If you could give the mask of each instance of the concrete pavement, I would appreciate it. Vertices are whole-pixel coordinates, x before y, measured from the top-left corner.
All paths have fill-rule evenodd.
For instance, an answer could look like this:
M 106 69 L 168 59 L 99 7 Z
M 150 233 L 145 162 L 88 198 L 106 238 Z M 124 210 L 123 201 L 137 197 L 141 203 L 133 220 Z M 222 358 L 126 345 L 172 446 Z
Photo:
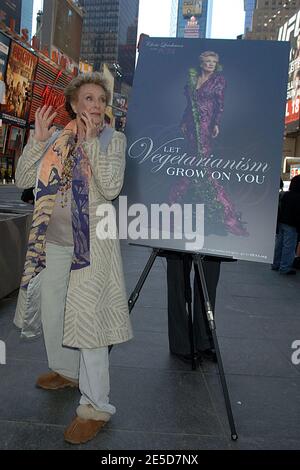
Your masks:
M 300 365 L 294 365 L 291 360 L 293 342 L 300 339 L 300 303 L 299 294 L 300 270 L 296 276 L 281 276 L 267 265 L 245 262 L 223 263 L 217 295 L 216 316 L 217 332 L 236 426 L 239 437 L 237 442 L 231 441 L 225 406 L 217 366 L 205 361 L 197 371 L 169 354 L 167 334 L 167 308 L 166 261 L 158 257 L 153 267 L 132 313 L 132 319 L 135 337 L 130 342 L 114 347 L 110 355 L 111 373 L 111 401 L 117 408 L 117 414 L 94 440 L 76 448 L 122 450 L 139 449 L 300 449 Z M 18 331 L 12 324 L 17 292 L 0 301 L 0 340 L 5 341 L 7 354 L 6 365 L 0 365 L 0 449 L 72 449 L 77 447 L 63 442 L 63 431 L 73 417 L 79 398 L 78 390 L 45 391 L 35 388 L 36 377 L 47 370 L 46 356 L 42 339 L 28 343 L 21 340 Z M 150 249 L 121 244 L 128 295 L 132 292 L 150 253 Z

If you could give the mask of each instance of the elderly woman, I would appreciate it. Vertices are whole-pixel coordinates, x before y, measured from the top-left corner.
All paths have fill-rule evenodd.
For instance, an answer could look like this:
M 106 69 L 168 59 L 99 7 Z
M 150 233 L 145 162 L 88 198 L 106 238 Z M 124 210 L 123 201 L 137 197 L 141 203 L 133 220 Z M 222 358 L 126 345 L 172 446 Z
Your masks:
M 182 126 L 185 134 L 202 156 L 208 157 L 210 155 L 212 146 L 212 139 L 218 137 L 221 117 L 224 109 L 224 97 L 226 82 L 222 73 L 218 70 L 219 64 L 219 55 L 211 51 L 206 51 L 199 56 L 200 62 L 200 73 L 192 67 L 189 71 L 189 75 L 188 84 L 186 88 L 186 95 L 188 104 L 183 117 Z
M 181 123 L 181 127 L 185 140 L 186 147 L 191 156 L 207 159 L 211 156 L 213 140 L 219 135 L 221 118 L 224 110 L 224 99 L 226 83 L 219 64 L 219 55 L 213 51 L 205 51 L 199 56 L 200 64 L 200 69 L 190 68 L 185 93 L 187 103 Z M 240 214 L 236 211 L 233 203 L 221 183 L 212 177 L 209 167 L 205 167 L 207 177 L 197 181 L 192 181 L 185 177 L 179 179 L 171 189 L 169 199 L 170 203 L 183 202 L 193 202 L 205 205 L 205 234 L 225 235 L 229 233 L 240 236 L 249 235 L 240 218 Z
M 107 85 L 98 72 L 75 77 L 65 89 L 66 107 L 74 119 L 59 133 L 51 126 L 56 114 L 52 109 L 45 106 L 37 110 L 35 118 L 35 133 L 25 148 L 18 162 L 16 173 L 16 182 L 19 188 L 29 188 L 35 184 L 35 204 L 27 254 L 14 323 L 21 328 L 23 337 L 33 337 L 39 334 L 42 326 L 50 371 L 37 378 L 37 386 L 49 390 L 80 386 L 81 397 L 76 416 L 65 432 L 65 440 L 76 445 L 92 439 L 115 412 L 115 408 L 109 401 L 109 378 L 108 345 L 125 342 L 132 337 L 125 290 L 119 244 L 118 239 L 100 239 L 96 234 L 97 208 L 117 197 L 122 187 L 125 163 L 126 139 L 124 135 L 104 126 L 104 115 L 109 96 Z

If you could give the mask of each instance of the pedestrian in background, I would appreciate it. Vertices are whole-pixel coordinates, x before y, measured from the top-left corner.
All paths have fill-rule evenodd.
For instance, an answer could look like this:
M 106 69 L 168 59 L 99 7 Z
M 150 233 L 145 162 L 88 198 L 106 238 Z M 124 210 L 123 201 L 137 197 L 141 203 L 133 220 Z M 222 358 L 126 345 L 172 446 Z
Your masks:
M 292 178 L 288 191 L 283 194 L 280 199 L 280 207 L 278 217 L 278 232 L 276 235 L 275 249 L 272 269 L 278 271 L 282 274 L 290 275 L 296 273 L 293 267 L 298 236 L 300 232 L 300 174 Z

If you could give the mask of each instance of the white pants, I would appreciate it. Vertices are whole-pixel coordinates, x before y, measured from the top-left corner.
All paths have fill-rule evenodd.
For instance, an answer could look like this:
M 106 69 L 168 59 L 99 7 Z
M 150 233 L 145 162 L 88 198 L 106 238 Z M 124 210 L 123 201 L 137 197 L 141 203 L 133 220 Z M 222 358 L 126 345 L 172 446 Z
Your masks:
M 48 360 L 49 368 L 63 376 L 79 381 L 79 387 L 81 394 L 80 404 L 91 404 L 96 410 L 114 414 L 116 410 L 109 402 L 109 372 L 108 347 L 103 347 L 92 349 L 80 349 L 70 348 L 62 345 L 66 296 L 69 280 L 73 251 L 73 247 L 65 247 L 47 243 L 46 250 L 46 267 L 41 274 L 41 302 L 42 324 Z

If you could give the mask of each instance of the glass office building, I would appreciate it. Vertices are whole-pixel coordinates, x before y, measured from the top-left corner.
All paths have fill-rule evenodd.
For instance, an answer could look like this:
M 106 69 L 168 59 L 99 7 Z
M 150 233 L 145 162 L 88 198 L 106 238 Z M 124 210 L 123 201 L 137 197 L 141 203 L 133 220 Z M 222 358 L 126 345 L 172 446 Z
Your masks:
M 256 7 L 256 0 L 244 0 L 245 20 L 245 32 L 253 30 L 252 29 L 252 27 L 253 13 Z
M 115 74 L 117 79 L 121 75 L 122 80 L 129 85 L 132 85 L 135 64 L 139 0 L 81 0 L 77 3 L 82 6 L 84 10 L 82 39 L 81 46 L 81 60 L 93 65 L 94 70 L 101 70 L 102 63 L 106 63 Z
M 33 0 L 24 0 L 22 1 L 21 20 L 21 29 L 27 29 L 29 33 L 29 37 L 30 39 L 32 35 L 32 31 L 33 11 Z

